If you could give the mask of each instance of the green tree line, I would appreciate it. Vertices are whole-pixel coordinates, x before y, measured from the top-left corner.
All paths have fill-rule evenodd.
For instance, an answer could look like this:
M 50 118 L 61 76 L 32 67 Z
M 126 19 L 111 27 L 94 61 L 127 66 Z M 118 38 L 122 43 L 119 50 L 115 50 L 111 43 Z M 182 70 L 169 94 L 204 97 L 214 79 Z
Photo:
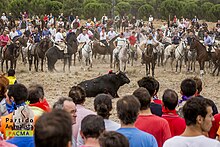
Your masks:
M 191 19 L 195 16 L 201 19 L 204 19 L 208 21 L 217 21 L 220 17 L 220 0 L 6 0 L 0 0 L 0 12 L 11 12 L 14 16 L 18 17 L 19 13 L 25 11 L 32 15 L 42 15 L 52 13 L 56 16 L 61 12 L 68 16 L 71 12 L 75 15 L 78 15 L 82 18 L 86 19 L 95 17 L 99 19 L 105 14 L 111 17 L 112 11 L 113 6 L 114 8 L 114 14 L 122 16 L 124 15 L 129 16 L 134 16 L 145 19 L 151 14 L 156 18 L 167 19 L 169 15 L 172 17 L 175 15 L 179 17 L 183 16 Z

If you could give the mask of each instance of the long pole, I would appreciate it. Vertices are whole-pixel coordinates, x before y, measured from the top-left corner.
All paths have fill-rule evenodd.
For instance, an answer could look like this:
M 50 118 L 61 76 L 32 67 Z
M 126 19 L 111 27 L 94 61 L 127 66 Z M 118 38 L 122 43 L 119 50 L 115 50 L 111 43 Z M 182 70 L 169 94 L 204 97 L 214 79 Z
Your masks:
M 115 0 L 112 0 L 112 15 L 113 19 L 112 17 L 113 23 L 113 28 L 115 28 L 115 13 L 114 15 L 115 7 L 114 9 L 115 5 Z

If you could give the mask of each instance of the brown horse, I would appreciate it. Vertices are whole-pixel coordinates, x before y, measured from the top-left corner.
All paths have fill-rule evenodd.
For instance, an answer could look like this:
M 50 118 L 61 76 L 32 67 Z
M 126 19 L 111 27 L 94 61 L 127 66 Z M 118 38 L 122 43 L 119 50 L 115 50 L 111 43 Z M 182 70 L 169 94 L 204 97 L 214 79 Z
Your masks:
M 93 54 L 95 57 L 96 59 L 97 54 L 103 55 L 107 55 L 108 53 L 110 56 L 110 68 L 112 68 L 113 53 L 114 47 L 115 49 L 114 42 L 118 36 L 115 36 L 114 38 L 109 41 L 109 46 L 108 48 L 104 46 L 101 46 L 99 41 L 94 41 L 93 46 Z
M 193 38 L 190 44 L 190 50 L 195 49 L 197 53 L 197 61 L 199 62 L 200 70 L 200 75 L 202 76 L 204 73 L 204 69 L 205 61 L 209 61 L 211 60 L 214 64 L 215 68 L 218 68 L 219 60 L 218 62 L 219 58 L 219 55 L 220 57 L 219 51 L 214 52 L 210 53 L 210 56 L 209 54 L 206 50 L 206 47 L 198 40 L 194 38 Z M 215 71 L 216 70 L 214 70 L 213 75 Z
M 150 74 L 150 66 L 152 71 L 152 75 L 154 78 L 154 73 L 156 62 L 157 57 L 153 52 L 154 45 L 148 44 L 144 51 L 142 53 L 141 63 L 146 65 L 146 76 L 149 76 Z
M 53 42 L 49 39 L 51 38 L 45 37 L 47 38 L 42 39 L 39 43 L 34 49 L 34 60 L 35 70 L 38 72 L 39 59 L 41 62 L 41 70 L 43 73 L 43 67 L 44 63 L 43 65 L 45 58 L 45 54 L 47 50 L 53 46 Z
M 17 41 L 12 43 L 6 47 L 5 51 L 3 51 L 3 56 L 2 58 L 1 69 L 3 73 L 3 69 L 4 61 L 6 61 L 6 71 L 8 71 L 8 61 L 10 61 L 10 68 L 15 70 L 16 69 L 16 65 L 17 59 L 20 53 L 21 47 L 21 45 L 19 41 Z

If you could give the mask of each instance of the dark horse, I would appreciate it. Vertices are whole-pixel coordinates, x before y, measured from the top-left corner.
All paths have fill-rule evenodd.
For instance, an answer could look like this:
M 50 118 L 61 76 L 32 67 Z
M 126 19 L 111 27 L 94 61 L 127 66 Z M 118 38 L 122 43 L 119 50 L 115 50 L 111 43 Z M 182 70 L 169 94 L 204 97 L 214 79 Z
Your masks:
M 72 32 L 73 33 L 68 34 L 66 39 L 67 49 L 67 54 L 64 54 L 64 52 L 60 50 L 59 49 L 57 46 L 54 46 L 49 49 L 46 53 L 47 61 L 48 59 L 48 70 L 51 71 L 55 70 L 55 63 L 56 63 L 58 59 L 64 59 L 64 64 L 63 71 L 65 71 L 65 67 L 67 63 L 68 60 L 68 67 L 70 72 L 70 68 L 72 60 L 72 56 L 74 53 L 74 64 L 75 66 L 75 61 L 77 50 L 77 41 L 76 37 L 77 38 L 76 34 Z
M 3 51 L 3 54 L 1 66 L 2 66 L 1 69 L 3 73 L 3 69 L 4 61 L 6 61 L 6 71 L 8 71 L 8 61 L 10 61 L 10 68 L 15 70 L 16 69 L 16 65 L 17 59 L 20 53 L 21 47 L 21 45 L 19 41 L 17 41 L 12 43 L 6 47 L 5 51 Z
M 51 39 L 47 37 L 43 39 L 35 46 L 34 47 L 33 45 L 31 49 L 28 49 L 28 55 L 29 67 L 29 71 L 31 71 L 31 69 L 33 61 L 34 59 L 35 71 L 38 72 L 39 61 L 41 61 L 41 70 L 43 73 L 43 67 L 44 63 L 43 65 L 45 58 L 45 54 L 47 50 L 53 46 L 53 42 L 50 40 Z
M 108 48 L 104 46 L 101 46 L 99 41 L 94 41 L 93 46 L 93 54 L 95 57 L 95 59 L 97 54 L 103 55 L 107 55 L 108 53 L 110 56 L 110 68 L 112 68 L 113 52 L 114 48 L 115 50 L 114 42 L 118 36 L 115 36 L 114 38 L 109 41 L 109 46 Z
M 141 63 L 146 65 L 146 75 L 149 76 L 150 74 L 150 66 L 152 70 L 152 75 L 154 78 L 154 73 L 156 62 L 157 57 L 153 52 L 154 45 L 148 44 L 146 48 L 142 53 Z
M 219 60 L 220 56 L 219 58 L 220 55 L 218 50 L 216 50 L 216 52 L 209 53 L 211 54 L 209 55 L 210 54 L 206 51 L 206 47 L 200 42 L 195 38 L 193 38 L 190 45 L 190 50 L 195 49 L 197 53 L 197 61 L 199 62 L 200 70 L 200 75 L 202 76 L 204 73 L 204 69 L 205 61 L 210 61 L 210 60 L 214 63 L 215 69 L 213 72 L 213 76 L 214 74 L 214 73 L 218 67 L 220 62 Z

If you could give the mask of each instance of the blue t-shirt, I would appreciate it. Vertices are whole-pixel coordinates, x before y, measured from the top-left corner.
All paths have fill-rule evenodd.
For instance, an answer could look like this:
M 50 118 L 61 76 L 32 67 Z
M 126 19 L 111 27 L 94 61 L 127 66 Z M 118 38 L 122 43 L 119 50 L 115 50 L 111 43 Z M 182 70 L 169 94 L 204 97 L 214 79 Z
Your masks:
M 153 135 L 150 134 L 142 131 L 136 128 L 121 128 L 116 131 L 122 134 L 126 137 L 127 137 L 129 141 L 130 147 L 158 147 L 157 141 L 156 140 Z
M 35 147 L 34 138 L 35 137 L 15 137 L 6 141 L 7 142 L 13 144 L 19 147 Z

